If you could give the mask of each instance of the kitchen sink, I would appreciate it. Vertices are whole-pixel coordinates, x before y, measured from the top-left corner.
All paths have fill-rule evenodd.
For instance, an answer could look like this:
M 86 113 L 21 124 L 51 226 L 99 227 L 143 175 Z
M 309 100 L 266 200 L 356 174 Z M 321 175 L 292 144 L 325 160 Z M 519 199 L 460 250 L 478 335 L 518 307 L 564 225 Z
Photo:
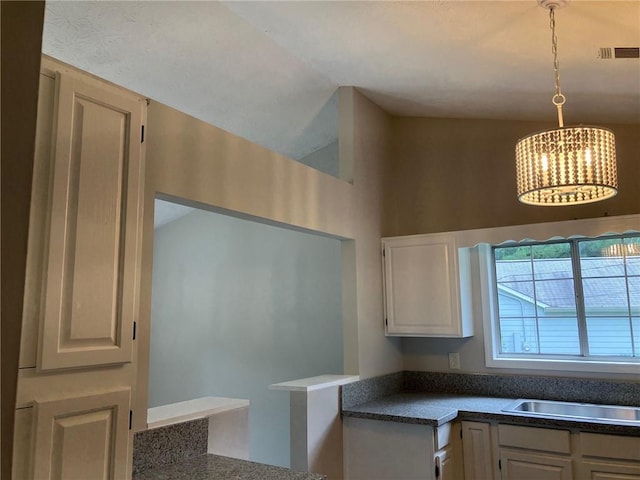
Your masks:
M 556 416 L 568 418 L 584 418 L 596 420 L 617 421 L 632 422 L 640 424 L 640 407 L 633 407 L 590 404 L 541 400 L 519 400 L 516 404 L 502 411 L 529 414 L 544 416 Z

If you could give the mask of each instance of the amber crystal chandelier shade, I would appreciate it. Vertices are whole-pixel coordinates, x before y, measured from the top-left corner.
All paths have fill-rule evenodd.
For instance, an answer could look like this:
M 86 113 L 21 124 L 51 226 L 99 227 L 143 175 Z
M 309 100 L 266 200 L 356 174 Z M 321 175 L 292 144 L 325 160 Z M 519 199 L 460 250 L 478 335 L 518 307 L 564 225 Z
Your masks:
M 603 200 L 615 196 L 618 190 L 616 159 L 615 138 L 612 131 L 605 128 L 590 126 L 564 126 L 562 108 L 566 100 L 561 91 L 557 50 L 557 38 L 555 32 L 555 9 L 564 5 L 567 1 L 555 0 L 538 0 L 540 5 L 549 9 L 552 35 L 552 51 L 554 56 L 555 92 L 551 102 L 557 107 L 559 128 L 540 132 L 524 137 L 517 142 L 515 151 L 518 199 L 525 204 L 545 206 L 558 206 L 584 204 Z

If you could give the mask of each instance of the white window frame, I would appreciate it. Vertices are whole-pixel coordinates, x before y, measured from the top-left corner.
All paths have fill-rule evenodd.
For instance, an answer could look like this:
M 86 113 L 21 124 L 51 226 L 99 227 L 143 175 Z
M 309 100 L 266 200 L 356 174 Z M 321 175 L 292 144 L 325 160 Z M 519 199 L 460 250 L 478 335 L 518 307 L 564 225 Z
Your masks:
M 563 224 L 559 231 L 563 236 L 549 236 L 548 232 L 553 232 L 553 224 L 526 225 L 521 227 L 509 227 L 508 232 L 511 236 L 498 241 L 494 240 L 500 237 L 499 229 L 487 229 L 484 241 L 479 231 L 474 232 L 479 263 L 478 270 L 485 352 L 485 365 L 490 368 L 542 370 L 624 374 L 629 373 L 637 374 L 640 370 L 640 359 L 636 358 L 605 357 L 599 358 L 571 357 L 546 355 L 542 358 L 517 358 L 500 355 L 500 341 L 497 324 L 499 320 L 498 316 L 495 274 L 492 244 L 497 245 L 516 238 L 530 241 L 537 236 L 539 241 L 577 237 L 596 237 L 607 234 L 639 233 L 640 227 L 640 215 L 631 215 L 621 219 L 616 223 L 604 222 L 600 219 L 582 220 L 574 231 L 567 228 L 569 222 L 557 222 L 558 225 Z M 606 228 L 615 225 L 615 231 Z M 620 228 L 620 220 L 626 225 Z M 536 230 L 540 234 L 535 236 Z

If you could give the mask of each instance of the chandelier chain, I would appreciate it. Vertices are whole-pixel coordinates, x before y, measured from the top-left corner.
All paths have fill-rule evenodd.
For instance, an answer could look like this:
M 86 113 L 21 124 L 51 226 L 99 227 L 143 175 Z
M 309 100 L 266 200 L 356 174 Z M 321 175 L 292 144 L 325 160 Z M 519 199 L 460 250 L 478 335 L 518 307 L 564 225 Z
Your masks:
M 558 41 L 556 33 L 555 11 L 555 7 L 551 6 L 549 9 L 550 22 L 550 26 L 552 37 L 552 53 L 554 58 L 553 62 L 555 86 L 555 93 L 552 99 L 552 103 L 557 107 L 559 126 L 563 128 L 564 122 L 562 108 L 566 100 L 565 96 L 562 94 L 560 80 L 558 53 Z

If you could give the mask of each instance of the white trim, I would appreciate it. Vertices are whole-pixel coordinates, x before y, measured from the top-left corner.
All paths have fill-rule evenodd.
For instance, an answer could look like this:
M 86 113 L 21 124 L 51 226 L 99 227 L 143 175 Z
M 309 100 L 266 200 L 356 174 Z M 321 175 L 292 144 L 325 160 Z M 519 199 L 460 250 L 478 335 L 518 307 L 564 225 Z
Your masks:
M 221 413 L 242 408 L 248 408 L 250 404 L 249 400 L 223 397 L 203 397 L 195 399 L 156 407 L 149 408 L 147 412 L 147 419 L 148 429 L 180 423 L 192 420 L 210 417 L 210 416 Z
M 269 390 L 302 391 L 306 392 L 341 385 L 357 381 L 361 378 L 356 375 L 337 375 L 328 374 L 318 376 L 269 385 Z
M 595 237 L 608 233 L 622 234 L 627 232 L 640 230 L 640 214 L 605 217 L 566 221 L 522 225 L 471 230 L 466 230 L 453 232 L 456 238 L 457 247 L 472 247 L 480 243 L 488 243 L 496 245 L 510 241 L 519 241 L 524 239 L 536 241 L 543 241 L 560 238 L 566 238 L 577 236 Z
M 515 239 L 532 238 L 556 238 L 560 235 L 567 238 L 577 235 L 583 235 L 592 237 L 615 232 L 619 234 L 640 230 L 640 215 L 625 216 L 590 219 L 571 222 L 559 222 L 459 232 L 462 244 L 477 245 L 479 264 L 479 283 L 484 334 L 485 364 L 488 368 L 523 369 L 604 373 L 637 373 L 640 366 L 640 360 L 623 361 L 580 359 L 523 358 L 503 357 L 499 356 L 499 335 L 494 335 L 498 330 L 496 325 L 497 317 L 494 270 L 490 243 L 496 244 Z
M 485 359 L 487 359 L 486 366 L 490 368 L 521 369 L 564 371 L 586 372 L 601 373 L 622 373 L 637 374 L 640 367 L 640 363 L 620 362 L 599 362 L 587 360 L 574 360 L 528 359 L 504 358 L 499 357 L 491 358 L 488 354 Z

